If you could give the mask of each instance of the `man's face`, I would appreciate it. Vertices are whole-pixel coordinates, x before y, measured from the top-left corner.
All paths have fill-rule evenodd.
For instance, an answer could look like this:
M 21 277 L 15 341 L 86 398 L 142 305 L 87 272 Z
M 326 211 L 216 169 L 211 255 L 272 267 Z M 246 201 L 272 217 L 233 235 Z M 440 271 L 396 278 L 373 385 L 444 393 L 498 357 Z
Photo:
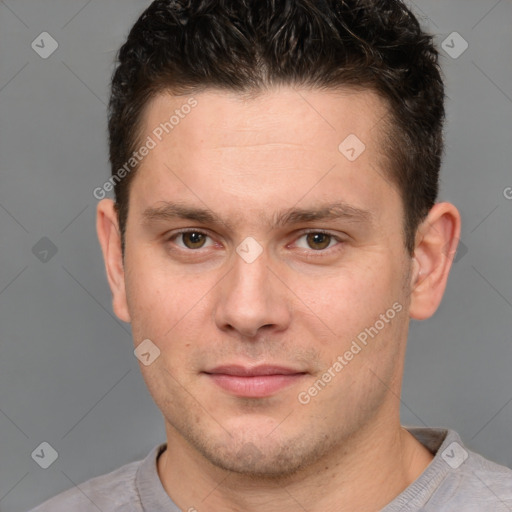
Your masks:
M 126 306 L 132 325 L 136 345 L 148 338 L 160 349 L 160 355 L 151 365 L 140 367 L 151 394 L 165 417 L 168 434 L 187 441 L 212 463 L 226 469 L 263 475 L 286 475 L 342 446 L 351 435 L 397 415 L 404 348 L 407 334 L 410 259 L 406 253 L 402 231 L 403 208 L 399 193 L 385 178 L 380 156 L 384 105 L 373 92 L 342 92 L 299 91 L 282 87 L 252 100 L 213 90 L 193 96 L 198 104 L 158 141 L 155 130 L 189 99 L 162 95 L 152 100 L 145 115 L 143 141 L 150 135 L 157 144 L 143 160 L 131 185 L 125 256 Z M 293 374 L 288 376 L 244 377 L 232 375 L 234 366 L 249 369 L 263 365 L 283 367 Z M 343 202 L 349 215 L 323 219 L 285 214 L 293 210 L 318 211 Z M 204 216 L 193 219 L 165 214 L 168 202 L 186 209 L 206 210 L 217 222 Z M 367 147 L 355 160 L 362 147 L 353 136 L 339 150 L 339 145 L 352 133 Z

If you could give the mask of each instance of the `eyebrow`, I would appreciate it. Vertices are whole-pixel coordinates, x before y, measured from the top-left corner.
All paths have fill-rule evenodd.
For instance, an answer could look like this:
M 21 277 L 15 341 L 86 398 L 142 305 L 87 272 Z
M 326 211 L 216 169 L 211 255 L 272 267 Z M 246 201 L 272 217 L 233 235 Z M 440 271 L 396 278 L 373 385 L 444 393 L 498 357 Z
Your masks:
M 375 214 L 369 210 L 358 208 L 343 202 L 333 202 L 310 208 L 297 208 L 293 207 L 279 212 L 273 215 L 271 223 L 271 230 L 289 225 L 318 221 L 337 220 L 341 219 L 350 222 L 374 225 L 375 221 Z M 159 221 L 165 221 L 177 219 L 183 219 L 206 224 L 223 225 L 233 231 L 233 225 L 229 220 L 225 220 L 207 208 L 200 208 L 186 205 L 182 203 L 162 201 L 163 205 L 146 208 L 143 213 L 143 223 L 147 225 Z

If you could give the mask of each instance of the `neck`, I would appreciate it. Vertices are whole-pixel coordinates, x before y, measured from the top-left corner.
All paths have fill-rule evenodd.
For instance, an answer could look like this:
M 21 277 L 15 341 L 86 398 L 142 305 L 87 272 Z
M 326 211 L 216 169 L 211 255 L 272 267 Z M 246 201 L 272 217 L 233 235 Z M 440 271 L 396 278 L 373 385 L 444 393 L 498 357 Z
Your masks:
M 360 512 L 374 512 L 383 508 L 418 478 L 432 460 L 433 455 L 397 422 L 391 425 L 388 421 L 360 431 L 344 441 L 336 450 L 299 473 L 282 479 L 263 480 L 222 470 L 205 459 L 171 428 L 167 429 L 167 449 L 158 460 L 158 472 L 165 490 L 177 505 L 184 511 L 213 512 L 220 510 L 231 512 L 242 510 L 249 512 L 295 512 L 300 509 L 312 512 L 346 512 L 356 510 Z

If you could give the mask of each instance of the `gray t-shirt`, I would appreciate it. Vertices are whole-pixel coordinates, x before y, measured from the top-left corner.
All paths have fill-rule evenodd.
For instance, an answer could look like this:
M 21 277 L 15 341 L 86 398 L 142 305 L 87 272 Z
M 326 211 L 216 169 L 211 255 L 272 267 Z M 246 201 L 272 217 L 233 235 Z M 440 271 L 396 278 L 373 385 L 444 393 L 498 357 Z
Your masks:
M 512 512 L 512 470 L 492 462 L 465 448 L 458 434 L 454 430 L 437 428 L 404 427 L 436 456 L 419 477 L 380 512 Z M 153 448 L 145 460 L 129 463 L 110 473 L 94 478 L 51 499 L 30 512 L 143 512 L 181 512 L 164 490 L 157 472 L 157 458 L 167 448 L 165 443 Z

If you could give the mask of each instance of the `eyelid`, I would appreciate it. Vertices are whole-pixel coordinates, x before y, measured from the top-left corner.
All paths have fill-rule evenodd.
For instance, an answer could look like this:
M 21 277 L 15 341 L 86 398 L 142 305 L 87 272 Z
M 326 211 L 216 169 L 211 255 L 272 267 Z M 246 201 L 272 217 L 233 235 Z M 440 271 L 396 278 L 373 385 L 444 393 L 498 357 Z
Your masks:
M 166 236 L 165 238 L 167 242 L 172 242 L 176 238 L 183 234 L 190 233 L 196 233 L 204 235 L 208 237 L 213 240 L 213 238 L 208 232 L 203 229 L 195 228 L 183 228 L 173 232 L 172 235 Z M 182 250 L 190 252 L 197 252 L 204 247 L 195 250 L 183 248 L 178 246 Z
M 307 235 L 312 233 L 326 234 L 339 243 L 321 250 L 302 248 L 297 248 L 298 251 L 305 256 L 312 258 L 331 255 L 333 251 L 340 250 L 339 246 L 345 243 L 347 239 L 340 237 L 340 236 L 322 228 L 306 228 L 294 233 L 294 242 Z M 166 241 L 171 242 L 182 234 L 189 233 L 198 233 L 204 235 L 214 241 L 214 237 L 205 228 L 182 228 L 172 233 L 172 235 L 166 237 Z M 191 253 L 202 252 L 199 250 L 211 247 L 213 245 L 205 246 L 195 249 L 191 249 L 178 246 L 178 250 Z M 285 245 L 288 248 L 290 244 Z
M 311 233 L 316 234 L 323 234 L 329 236 L 340 244 L 346 242 L 341 237 L 327 230 L 319 228 L 309 228 L 305 230 L 301 230 L 299 235 L 295 237 L 295 241 Z M 303 251 L 321 256 L 322 254 L 326 254 L 331 251 L 336 249 L 336 245 L 332 246 L 322 250 L 307 249 L 299 248 Z

